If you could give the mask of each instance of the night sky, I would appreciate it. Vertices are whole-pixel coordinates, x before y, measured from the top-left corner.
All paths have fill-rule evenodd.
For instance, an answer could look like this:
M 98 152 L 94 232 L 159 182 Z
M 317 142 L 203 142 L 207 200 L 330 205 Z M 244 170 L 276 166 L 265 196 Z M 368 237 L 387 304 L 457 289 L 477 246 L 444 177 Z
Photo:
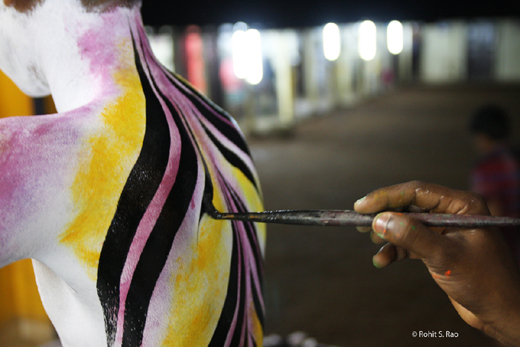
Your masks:
M 228 22 L 244 21 L 250 24 L 259 23 L 261 27 L 271 28 L 316 26 L 332 22 L 342 23 L 370 19 L 376 21 L 389 21 L 395 19 L 403 21 L 410 20 L 431 22 L 446 19 L 453 19 L 457 18 L 470 19 L 482 17 L 498 17 L 511 16 L 520 17 L 520 2 L 516 0 L 461 1 L 453 0 L 399 0 L 388 2 L 380 0 L 309 0 L 305 1 L 291 0 L 233 0 L 219 1 L 197 0 L 180 1 L 174 0 L 143 0 L 142 14 L 145 25 L 158 26 L 168 24 L 178 26 L 184 26 L 192 24 L 203 25 L 216 25 Z

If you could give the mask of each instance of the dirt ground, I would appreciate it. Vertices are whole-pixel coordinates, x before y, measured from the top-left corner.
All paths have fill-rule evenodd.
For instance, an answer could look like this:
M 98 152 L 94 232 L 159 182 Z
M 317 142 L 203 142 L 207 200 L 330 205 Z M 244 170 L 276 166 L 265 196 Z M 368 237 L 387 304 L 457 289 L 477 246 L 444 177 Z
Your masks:
M 468 116 L 482 104 L 495 103 L 509 110 L 513 120 L 515 138 L 520 140 L 520 85 L 500 85 L 478 84 L 444 87 L 412 87 L 400 88 L 351 109 L 312 119 L 298 126 L 290 137 L 254 139 L 249 141 L 263 186 L 266 209 L 350 209 L 357 199 L 379 187 L 416 179 L 441 184 L 460 189 L 468 189 L 468 174 L 475 157 L 467 127 Z M 322 343 L 343 346 L 495 346 L 490 340 L 463 322 L 452 307 L 447 297 L 434 283 L 421 262 L 409 260 L 379 270 L 373 267 L 371 258 L 380 247 L 371 243 L 368 236 L 359 233 L 353 228 L 325 228 L 270 225 L 268 229 L 265 274 L 265 290 L 267 315 L 266 332 L 285 335 L 298 330 L 305 331 Z M 458 337 L 444 338 L 412 338 L 413 332 L 447 332 L 457 333 Z

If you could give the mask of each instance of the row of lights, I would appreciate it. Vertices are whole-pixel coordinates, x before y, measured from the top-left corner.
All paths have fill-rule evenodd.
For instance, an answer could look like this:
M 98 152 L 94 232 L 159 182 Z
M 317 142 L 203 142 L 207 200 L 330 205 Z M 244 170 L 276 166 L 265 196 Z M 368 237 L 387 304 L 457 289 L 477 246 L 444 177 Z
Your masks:
M 259 84 L 263 77 L 263 64 L 260 32 L 255 29 L 249 29 L 245 23 L 241 22 L 235 24 L 232 39 L 233 65 L 235 75 L 253 85 Z M 359 24 L 358 35 L 358 53 L 363 60 L 369 61 L 375 58 L 377 49 L 377 30 L 374 22 L 367 20 Z M 334 61 L 339 58 L 341 51 L 341 39 L 340 30 L 337 24 L 333 23 L 328 23 L 323 30 L 323 47 L 325 58 L 330 61 Z M 403 48 L 403 25 L 398 21 L 393 21 L 388 24 L 387 31 L 387 46 L 390 53 L 396 55 L 402 52 Z
M 375 58 L 377 50 L 377 29 L 374 22 L 367 20 L 359 24 L 358 33 L 358 52 L 362 60 L 369 61 Z M 328 23 L 323 30 L 323 36 L 324 56 L 330 61 L 334 61 L 338 59 L 340 54 L 341 47 L 340 30 L 336 23 Z M 404 43 L 403 26 L 399 21 L 394 20 L 389 23 L 387 27 L 387 48 L 391 54 L 397 55 L 402 52 Z

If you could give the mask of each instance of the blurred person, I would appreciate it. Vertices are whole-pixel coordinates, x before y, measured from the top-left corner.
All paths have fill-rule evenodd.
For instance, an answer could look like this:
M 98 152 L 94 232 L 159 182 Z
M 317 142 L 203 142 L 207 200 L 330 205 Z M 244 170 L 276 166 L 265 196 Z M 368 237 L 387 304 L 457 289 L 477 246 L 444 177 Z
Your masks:
M 471 190 L 481 195 L 486 202 L 492 215 L 512 217 L 516 218 L 520 217 L 520 158 L 510 145 L 508 141 L 510 130 L 510 121 L 504 109 L 490 104 L 477 110 L 470 120 L 470 130 L 473 136 L 475 148 L 481 156 L 471 172 Z M 500 228 L 518 263 L 520 263 L 520 228 L 515 227 Z
M 499 230 L 492 228 L 480 229 L 458 228 L 428 228 L 416 220 L 397 212 L 382 212 L 375 217 L 371 228 L 359 228 L 360 231 L 372 230 L 371 236 L 375 243 L 389 242 L 373 257 L 374 265 L 379 268 L 385 267 L 394 262 L 407 258 L 422 260 L 436 283 L 445 291 L 461 318 L 471 326 L 480 330 L 492 337 L 509 346 L 520 346 L 520 273 L 512 255 Z M 374 213 L 391 210 L 405 210 L 437 213 L 489 215 L 489 211 L 483 199 L 474 193 L 459 191 L 432 184 L 417 182 L 411 182 L 376 190 L 356 202 L 354 206 L 355 210 L 361 213 Z

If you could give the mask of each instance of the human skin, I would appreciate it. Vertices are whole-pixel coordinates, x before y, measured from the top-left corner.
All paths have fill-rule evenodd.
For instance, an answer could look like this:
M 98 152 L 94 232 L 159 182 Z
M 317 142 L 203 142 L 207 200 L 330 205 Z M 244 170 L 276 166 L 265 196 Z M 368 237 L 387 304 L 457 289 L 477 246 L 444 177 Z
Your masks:
M 31 117 L 0 118 L 0 267 L 25 258 L 32 258 L 42 301 L 64 347 L 121 346 L 261 346 L 263 331 L 262 265 L 265 243 L 265 226 L 248 223 L 214 220 L 206 212 L 202 198 L 211 192 L 214 205 L 221 211 L 255 211 L 263 209 L 258 179 L 244 139 L 232 118 L 196 91 L 180 77 L 165 70 L 154 57 L 146 37 L 138 5 L 91 9 L 83 4 L 104 2 L 85 0 L 0 1 L 0 68 L 26 93 L 32 96 L 52 94 L 58 113 Z
M 435 282 L 445 291 L 460 316 L 470 325 L 509 346 L 520 346 L 520 277 L 518 268 L 510 252 L 499 231 L 494 228 L 479 229 L 457 228 L 428 228 L 415 220 L 397 212 L 382 212 L 375 218 L 371 228 L 363 228 L 359 231 L 372 231 L 372 240 L 377 243 L 389 242 L 373 257 L 374 265 L 379 268 L 385 267 L 397 261 L 407 258 L 419 259 L 423 261 Z M 489 211 L 482 198 L 475 194 L 421 182 L 410 182 L 376 190 L 356 202 L 354 208 L 359 213 L 375 213 L 383 211 L 401 211 L 405 210 L 437 213 L 489 215 Z

